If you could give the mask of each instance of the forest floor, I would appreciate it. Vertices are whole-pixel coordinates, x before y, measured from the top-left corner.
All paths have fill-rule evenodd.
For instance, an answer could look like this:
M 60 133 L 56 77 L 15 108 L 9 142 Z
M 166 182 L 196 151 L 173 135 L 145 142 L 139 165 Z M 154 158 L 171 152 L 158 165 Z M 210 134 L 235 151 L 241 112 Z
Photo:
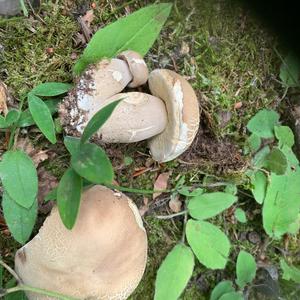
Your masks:
M 285 54 L 275 38 L 245 9 L 237 5 L 235 1 L 210 0 L 185 1 L 175 1 L 171 14 L 157 41 L 145 58 L 150 69 L 159 68 L 172 69 L 189 79 L 199 98 L 201 117 L 201 126 L 192 147 L 178 159 L 164 164 L 158 164 L 152 161 L 145 143 L 109 146 L 105 147 L 114 167 L 118 185 L 144 189 L 153 189 L 157 176 L 162 173 L 169 173 L 168 187 L 174 187 L 180 176 L 185 175 L 185 185 L 197 187 L 205 182 L 231 182 L 241 186 L 239 204 L 245 211 L 249 221 L 244 224 L 235 222 L 229 211 L 213 221 L 225 230 L 233 245 L 230 259 L 235 260 L 240 248 L 253 254 L 259 262 L 273 267 L 277 270 L 279 263 L 279 254 L 284 251 L 297 254 L 298 248 L 297 239 L 278 241 L 269 240 L 262 227 L 260 208 L 248 193 L 243 192 L 243 175 L 249 159 L 243 155 L 243 149 L 247 136 L 246 123 L 260 108 L 272 108 L 280 112 L 285 91 L 278 78 L 281 62 L 278 53 Z M 93 12 L 95 17 L 90 28 L 93 32 L 118 18 L 154 2 L 151 1 L 71 1 L 43 1 L 42 7 L 29 17 L 16 17 L 8 19 L 0 19 L 0 79 L 6 83 L 13 98 L 17 101 L 37 84 L 48 81 L 73 82 L 72 67 L 86 44 L 77 18 L 91 8 L 92 2 L 95 4 Z M 153 201 L 151 197 L 129 194 L 144 211 L 143 217 L 149 240 L 149 257 L 144 277 L 131 299 L 153 300 L 156 272 L 167 253 L 182 237 L 183 217 L 160 220 L 156 216 L 171 214 L 168 204 L 171 195 L 164 193 Z M 37 150 L 48 149 L 48 158 L 40 164 L 39 169 L 59 179 L 68 166 L 69 156 L 63 145 L 62 133 L 57 145 L 51 145 L 34 128 L 20 131 L 19 137 L 29 138 Z M 186 290 L 180 298 L 185 300 L 207 299 L 215 284 L 224 279 L 234 279 L 234 264 L 230 262 L 225 270 L 215 271 L 206 269 L 198 263 Z M 12 264 L 15 251 L 20 247 L 10 236 L 2 220 L 0 211 L 0 254 Z M 42 212 L 35 233 L 45 216 Z

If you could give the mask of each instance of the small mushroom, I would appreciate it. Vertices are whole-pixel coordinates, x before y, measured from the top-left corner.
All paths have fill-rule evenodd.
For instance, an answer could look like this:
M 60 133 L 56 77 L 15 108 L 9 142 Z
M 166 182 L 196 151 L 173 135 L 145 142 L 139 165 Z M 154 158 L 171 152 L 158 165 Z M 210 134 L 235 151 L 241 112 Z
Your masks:
M 73 229 L 68 231 L 61 222 L 57 207 L 54 208 L 37 235 L 28 243 L 17 251 L 15 259 L 15 268 L 23 283 L 32 286 L 57 292 L 66 295 L 82 299 L 99 300 L 114 299 L 118 300 L 125 299 L 134 291 L 141 279 L 146 265 L 147 255 L 147 236 L 137 208 L 133 202 L 122 193 L 115 193 L 106 187 L 94 186 L 83 193 L 78 218 Z M 49 300 L 53 298 L 32 293 L 28 293 L 29 300 Z
M 80 135 L 82 125 L 88 121 L 86 114 L 86 112 L 95 111 L 94 107 L 99 105 L 104 100 L 120 92 L 128 85 L 136 87 L 145 83 L 148 78 L 148 69 L 142 57 L 137 52 L 131 51 L 125 51 L 120 53 L 119 58 L 114 58 L 110 60 L 105 59 L 96 64 L 89 67 L 77 81 L 76 85 L 64 100 L 60 106 L 59 110 L 61 122 L 67 133 L 74 135 Z
M 163 132 L 149 140 L 149 146 L 151 154 L 154 160 L 161 162 L 166 162 L 176 158 L 186 150 L 191 144 L 194 139 L 199 127 L 199 106 L 196 94 L 190 84 L 180 75 L 172 71 L 165 69 L 156 69 L 149 74 L 149 87 L 152 94 L 165 102 L 168 118 L 167 126 Z

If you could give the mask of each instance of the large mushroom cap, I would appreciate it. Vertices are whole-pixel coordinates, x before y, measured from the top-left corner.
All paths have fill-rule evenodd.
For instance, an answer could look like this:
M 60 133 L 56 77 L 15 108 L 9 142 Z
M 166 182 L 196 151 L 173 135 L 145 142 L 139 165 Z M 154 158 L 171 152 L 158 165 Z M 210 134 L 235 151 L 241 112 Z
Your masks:
M 168 118 L 168 124 L 163 132 L 149 140 L 149 145 L 152 156 L 154 159 L 160 162 L 164 162 L 169 161 L 177 157 L 185 151 L 191 144 L 198 130 L 199 124 L 199 106 L 196 94 L 191 86 L 183 77 L 172 71 L 164 69 L 156 69 L 149 74 L 149 87 L 152 94 L 165 102 Z
M 116 193 L 102 186 L 95 186 L 83 192 L 79 215 L 75 225 L 71 231 L 66 229 L 60 219 L 58 211 L 55 207 L 36 237 L 18 251 L 15 258 L 15 269 L 25 284 L 35 287 L 54 291 L 81 299 L 97 300 L 104 299 L 126 299 L 134 290 L 142 277 L 145 268 L 147 256 L 147 237 L 138 210 L 132 201 L 121 193 Z M 28 293 L 29 300 L 51 300 L 55 298 Z

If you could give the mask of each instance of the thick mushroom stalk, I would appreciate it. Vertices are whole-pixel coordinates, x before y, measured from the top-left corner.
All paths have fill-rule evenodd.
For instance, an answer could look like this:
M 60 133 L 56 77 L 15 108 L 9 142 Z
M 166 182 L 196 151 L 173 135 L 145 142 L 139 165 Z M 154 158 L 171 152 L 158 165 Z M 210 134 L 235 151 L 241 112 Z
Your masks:
M 65 228 L 60 219 L 59 212 L 55 206 L 37 235 L 28 243 L 16 252 L 15 267 L 17 273 L 25 284 L 39 288 L 50 290 L 73 297 L 81 299 L 99 300 L 114 299 L 119 300 L 126 299 L 134 291 L 142 277 L 146 265 L 147 255 L 147 236 L 138 210 L 133 202 L 122 193 L 115 193 L 107 188 L 100 186 L 95 186 L 83 192 L 78 219 L 73 229 L 69 230 Z M 27 293 L 29 300 L 49 300 L 53 298 L 31 293 Z
M 79 136 L 81 135 L 88 120 L 90 113 L 95 111 L 95 107 L 99 107 L 104 100 L 120 92 L 128 85 L 132 87 L 136 87 L 145 83 L 148 78 L 148 69 L 143 59 L 138 53 L 131 51 L 124 51 L 118 56 L 121 58 L 114 58 L 110 60 L 105 59 L 96 64 L 89 67 L 77 81 L 75 88 L 71 90 L 60 106 L 59 111 L 61 123 L 68 134 Z

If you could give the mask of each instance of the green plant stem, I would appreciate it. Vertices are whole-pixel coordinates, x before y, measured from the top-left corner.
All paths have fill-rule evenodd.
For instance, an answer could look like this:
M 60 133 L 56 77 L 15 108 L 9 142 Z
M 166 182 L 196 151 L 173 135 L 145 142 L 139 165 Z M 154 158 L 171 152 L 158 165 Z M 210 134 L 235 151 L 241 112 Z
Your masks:
M 21 282 L 21 280 L 15 271 L 8 265 L 3 261 L 0 258 L 0 265 L 1 265 L 15 278 L 17 282 Z
M 106 187 L 117 190 L 125 192 L 128 192 L 140 194 L 146 194 L 163 193 L 171 193 L 175 191 L 175 189 L 165 190 L 149 190 L 141 189 L 129 188 L 116 185 L 108 184 L 104 184 Z
M 26 291 L 43 295 L 51 297 L 54 297 L 61 300 L 81 300 L 78 298 L 76 298 L 63 295 L 59 293 L 54 292 L 42 289 L 36 288 L 26 285 L 25 285 L 22 284 L 15 287 L 7 289 L 4 289 L 4 293 L 1 295 L 0 296 L 3 296 L 12 293 L 20 291 Z

